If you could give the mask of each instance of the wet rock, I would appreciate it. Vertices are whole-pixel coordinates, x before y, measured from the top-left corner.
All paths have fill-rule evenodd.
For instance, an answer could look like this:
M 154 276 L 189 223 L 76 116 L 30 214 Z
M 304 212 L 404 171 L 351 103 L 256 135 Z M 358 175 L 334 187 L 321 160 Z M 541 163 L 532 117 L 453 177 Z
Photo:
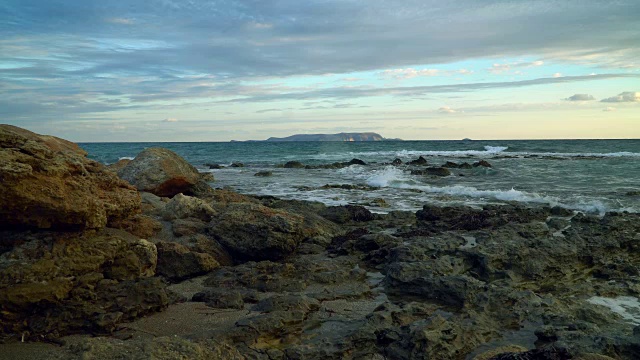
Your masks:
M 241 168 L 245 166 L 243 163 L 237 162 L 235 162 L 231 164 L 230 167 L 237 168 Z
M 13 236 L 22 236 L 25 241 L 0 257 L 0 337 L 19 336 L 26 333 L 33 337 L 51 334 L 55 336 L 82 331 L 110 331 L 120 322 L 162 309 L 169 304 L 164 284 L 151 276 L 155 274 L 157 259 L 156 247 L 150 242 L 138 239 L 120 230 L 105 229 L 96 233 L 21 233 Z
M 356 158 L 355 158 L 346 163 L 349 165 L 367 165 L 364 161 Z
M 212 206 L 203 200 L 195 197 L 187 196 L 181 194 L 177 194 L 167 203 L 163 210 L 162 215 L 165 220 L 181 219 L 188 218 L 197 218 L 204 221 L 209 221 L 216 213 Z
M 397 158 L 395 159 L 391 162 L 392 165 L 397 166 L 402 165 L 403 163 L 401 159 Z
M 290 161 L 284 164 L 284 168 L 303 168 L 306 166 L 300 162 L 296 161 Z
M 140 191 L 149 192 L 159 196 L 172 197 L 179 193 L 188 193 L 201 177 L 197 169 L 175 153 L 167 149 L 161 148 L 149 148 L 144 150 L 139 154 L 126 166 L 118 172 L 119 176 L 133 185 Z
M 422 156 L 418 157 L 420 158 L 411 161 L 406 164 L 410 165 L 427 165 L 428 163 L 426 159 Z
M 210 233 L 239 260 L 253 260 L 280 259 L 293 252 L 300 243 L 304 237 L 303 228 L 303 217 L 280 210 L 270 208 L 260 205 L 247 203 L 229 204 L 225 210 L 211 222 Z
M 20 128 L 8 125 L 0 125 L 0 202 L 0 226 L 28 226 L 42 228 L 101 228 L 111 221 L 127 218 L 140 211 L 140 198 L 135 189 L 100 164 L 86 158 L 86 153 L 75 144 L 68 141 L 50 136 L 39 135 Z
M 223 166 L 218 164 L 214 164 L 208 163 L 204 165 L 206 166 L 210 169 L 221 169 L 226 168 Z
M 473 167 L 485 167 L 490 168 L 493 166 L 490 163 L 484 160 L 481 160 L 472 164 Z
M 159 242 L 156 244 L 158 251 L 158 262 L 156 271 L 158 275 L 164 276 L 171 281 L 175 282 L 205 274 L 221 265 L 210 255 L 205 253 L 194 252 L 187 247 L 178 243 L 164 242 Z
M 472 165 L 466 162 L 461 163 L 459 164 L 454 162 L 448 161 L 446 163 L 441 166 L 441 167 L 446 168 L 454 168 L 465 169 L 469 169 L 473 167 Z
M 425 171 L 426 175 L 439 176 L 447 176 L 451 175 L 451 173 L 447 168 L 443 167 L 429 167 L 425 169 Z
M 550 209 L 551 215 L 557 216 L 568 217 L 573 215 L 575 211 L 558 206 L 555 206 Z
M 346 205 L 342 206 L 334 206 L 328 207 L 320 213 L 320 215 L 334 222 L 339 224 L 343 224 L 351 221 L 360 222 L 365 222 L 370 221 L 375 219 L 375 215 L 363 206 L 353 205 Z
M 274 174 L 270 171 L 260 171 L 256 173 L 255 172 L 254 176 L 261 177 L 269 177 L 273 175 Z
M 306 313 L 313 311 L 316 311 L 320 308 L 320 304 L 318 300 L 303 295 L 289 294 L 282 295 L 278 295 L 272 296 L 260 301 L 251 310 L 263 312 L 284 311 L 302 311 Z
M 640 190 L 636 190 L 632 191 L 629 191 L 625 193 L 625 196 L 632 196 L 630 197 L 640 196 Z
M 513 360 L 528 359 L 551 360 L 565 360 L 574 359 L 574 356 L 566 349 L 562 348 L 558 348 L 552 347 L 553 348 L 535 349 L 523 352 L 510 352 L 497 355 L 490 358 L 490 360 Z

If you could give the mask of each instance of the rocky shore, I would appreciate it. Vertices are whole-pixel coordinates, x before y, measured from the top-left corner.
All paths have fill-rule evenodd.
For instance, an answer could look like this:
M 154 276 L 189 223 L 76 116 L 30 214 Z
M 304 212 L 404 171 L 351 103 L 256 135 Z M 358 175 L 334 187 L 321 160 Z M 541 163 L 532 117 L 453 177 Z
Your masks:
M 71 142 L 0 124 L 0 359 L 537 359 L 640 359 L 640 215 L 627 213 L 608 213 L 602 218 L 550 207 L 530 208 L 514 204 L 480 208 L 424 206 L 421 211 L 374 214 L 361 205 L 326 206 L 321 203 L 244 195 L 216 188 L 212 176 L 202 174 L 172 151 L 158 148 L 146 149 L 133 160 L 106 166 L 88 159 L 84 151 Z M 436 172 L 456 167 L 449 163 Z

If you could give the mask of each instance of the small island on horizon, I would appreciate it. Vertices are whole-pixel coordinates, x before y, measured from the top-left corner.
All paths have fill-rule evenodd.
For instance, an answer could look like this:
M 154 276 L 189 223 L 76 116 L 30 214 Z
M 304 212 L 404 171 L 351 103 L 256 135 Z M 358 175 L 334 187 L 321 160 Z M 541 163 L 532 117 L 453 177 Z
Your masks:
M 348 133 L 342 132 L 343 133 L 331 134 L 296 134 L 285 137 L 270 137 L 265 140 L 249 140 L 252 141 L 287 142 L 300 141 L 320 141 L 327 142 L 331 141 L 346 142 L 359 142 L 382 141 L 402 141 L 402 139 L 392 138 L 385 138 L 379 134 L 374 132 L 352 132 Z

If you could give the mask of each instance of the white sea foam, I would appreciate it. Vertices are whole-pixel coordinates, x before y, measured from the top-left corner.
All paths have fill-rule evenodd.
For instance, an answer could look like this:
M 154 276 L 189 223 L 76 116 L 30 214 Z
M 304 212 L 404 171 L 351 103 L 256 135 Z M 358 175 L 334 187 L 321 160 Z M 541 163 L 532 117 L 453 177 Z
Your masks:
M 628 322 L 635 325 L 640 325 L 640 303 L 637 297 L 623 296 L 615 298 L 610 298 L 595 296 L 587 300 L 588 303 L 607 307 L 613 312 L 619 315 Z
M 373 171 L 373 175 L 369 176 L 366 182 L 368 185 L 378 187 L 387 187 L 393 183 L 398 183 L 406 179 L 402 171 L 393 166 L 387 166 L 381 169 Z
M 128 157 L 124 156 L 126 157 L 121 157 L 120 156 L 119 161 L 122 160 L 132 160 L 135 158 L 133 157 Z

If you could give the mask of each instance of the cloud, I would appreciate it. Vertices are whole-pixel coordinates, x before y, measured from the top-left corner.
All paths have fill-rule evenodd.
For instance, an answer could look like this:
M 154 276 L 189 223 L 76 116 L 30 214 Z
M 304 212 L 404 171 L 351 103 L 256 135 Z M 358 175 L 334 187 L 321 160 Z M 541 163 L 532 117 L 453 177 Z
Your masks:
M 640 102 L 640 92 L 623 92 L 615 96 L 611 97 L 600 100 L 603 102 L 610 102 L 614 103 L 621 102 Z
M 555 73 L 551 76 L 554 78 L 558 78 L 563 77 L 563 74 L 558 72 Z
M 164 122 L 170 123 L 177 122 L 178 122 L 178 119 L 176 118 L 167 118 L 162 121 Z
M 440 71 L 436 69 L 424 69 L 418 70 L 411 68 L 404 69 L 392 69 L 383 71 L 382 74 L 385 77 L 390 77 L 398 79 L 409 79 L 417 77 L 436 76 L 440 74 Z
M 591 101 L 596 99 L 591 95 L 587 94 L 576 94 L 574 95 L 569 97 L 563 100 L 572 101 Z
M 451 114 L 460 112 L 460 111 L 453 109 L 448 106 L 444 106 L 440 108 L 439 107 L 438 112 L 447 114 Z
M 544 65 L 544 61 L 540 60 L 530 62 L 526 62 L 500 63 L 495 63 L 487 70 L 494 74 L 498 74 L 507 73 L 513 70 L 515 71 L 515 73 L 521 74 L 521 71 L 517 71 L 517 69 L 536 67 Z
M 136 22 L 132 19 L 128 18 L 123 18 L 117 17 L 115 18 L 110 18 L 106 19 L 106 22 L 116 24 L 128 25 L 132 25 Z
M 608 112 L 615 112 L 617 109 L 614 107 L 607 107 L 605 108 L 601 111 Z

